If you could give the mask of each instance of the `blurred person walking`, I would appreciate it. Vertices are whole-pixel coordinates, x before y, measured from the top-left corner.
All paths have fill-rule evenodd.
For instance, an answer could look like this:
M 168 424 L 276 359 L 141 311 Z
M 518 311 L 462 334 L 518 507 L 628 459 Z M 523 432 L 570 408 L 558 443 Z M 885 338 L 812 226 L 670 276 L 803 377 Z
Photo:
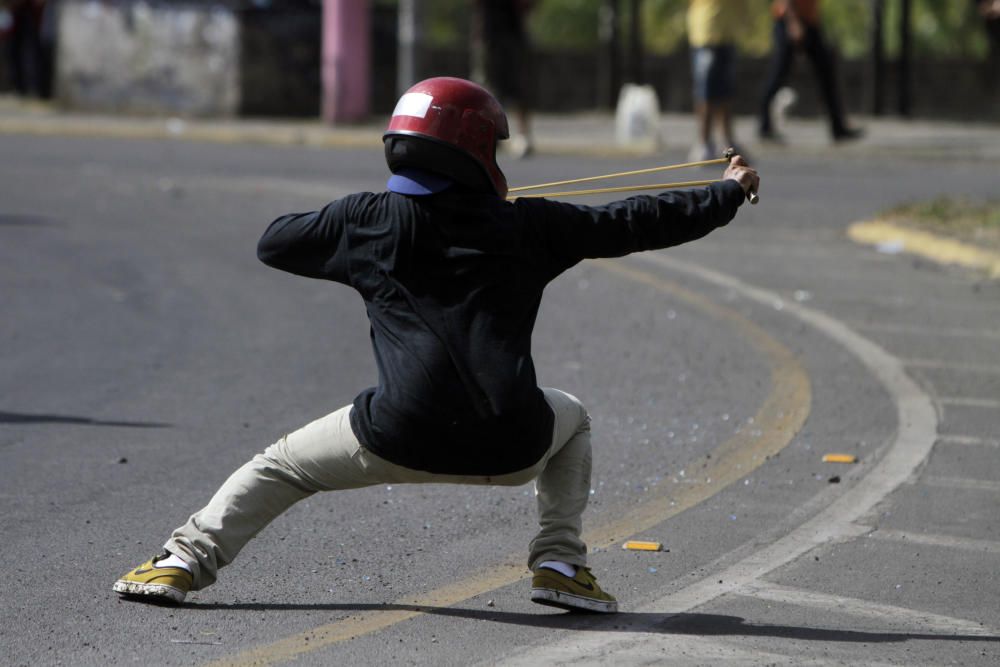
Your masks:
M 527 157 L 534 152 L 531 124 L 531 111 L 533 104 L 532 54 L 527 25 L 528 16 L 534 4 L 534 0 L 476 0 L 473 19 L 472 64 L 473 79 L 494 92 L 505 107 L 513 112 L 516 130 L 509 143 L 508 151 L 517 158 Z
M 719 157 L 719 149 L 715 142 L 713 129 L 718 129 L 723 139 L 723 146 L 735 148 L 737 153 L 742 153 L 736 146 L 732 122 L 732 101 L 735 89 L 735 74 L 736 40 L 749 15 L 746 0 L 690 0 L 687 15 L 688 37 L 691 51 L 694 109 L 698 124 L 698 135 L 689 155 L 690 161 L 700 161 Z
M 989 51 L 988 71 L 992 74 L 990 83 L 994 92 L 1000 91 L 1000 0 L 973 0 L 976 10 L 983 20 L 987 35 Z
M 41 36 L 42 19 L 46 8 L 46 0 L 0 0 L 0 6 L 7 10 L 9 22 L 6 47 L 9 74 L 14 91 L 21 96 L 47 97 L 49 88 L 45 69 L 47 60 L 43 51 Z
M 36 0 L 41 6 L 38 31 L 39 37 L 39 94 L 42 99 L 51 99 L 53 95 L 55 72 L 55 57 L 57 45 L 59 12 L 62 0 Z
M 863 130 L 848 125 L 837 87 L 833 59 L 822 37 L 819 0 L 774 0 L 771 9 L 774 20 L 773 31 L 772 59 L 759 111 L 759 138 L 765 141 L 781 141 L 780 137 L 774 129 L 771 108 L 773 100 L 780 89 L 785 85 L 796 51 L 802 50 L 811 61 L 820 89 L 821 95 L 829 117 L 831 137 L 837 142 L 861 138 Z

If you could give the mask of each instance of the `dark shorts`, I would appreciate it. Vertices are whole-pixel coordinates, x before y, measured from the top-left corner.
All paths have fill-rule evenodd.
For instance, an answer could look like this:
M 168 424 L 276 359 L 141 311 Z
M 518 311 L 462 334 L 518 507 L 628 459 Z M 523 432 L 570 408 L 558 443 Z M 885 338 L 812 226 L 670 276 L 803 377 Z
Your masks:
M 729 44 L 720 46 L 692 48 L 692 68 L 693 92 L 695 100 L 699 102 L 713 102 L 729 100 L 733 95 L 735 80 L 735 48 Z

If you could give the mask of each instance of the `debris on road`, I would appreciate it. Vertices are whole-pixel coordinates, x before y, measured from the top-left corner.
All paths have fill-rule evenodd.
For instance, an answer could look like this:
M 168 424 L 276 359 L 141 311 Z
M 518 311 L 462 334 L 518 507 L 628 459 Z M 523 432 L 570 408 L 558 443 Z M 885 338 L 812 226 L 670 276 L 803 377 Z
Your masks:
M 845 463 L 849 464 L 858 462 L 857 456 L 849 454 L 828 453 L 823 456 L 822 461 L 828 463 Z
M 901 254 L 905 249 L 905 244 L 903 240 L 899 239 L 891 239 L 876 244 L 876 251 L 882 254 L 893 255 Z

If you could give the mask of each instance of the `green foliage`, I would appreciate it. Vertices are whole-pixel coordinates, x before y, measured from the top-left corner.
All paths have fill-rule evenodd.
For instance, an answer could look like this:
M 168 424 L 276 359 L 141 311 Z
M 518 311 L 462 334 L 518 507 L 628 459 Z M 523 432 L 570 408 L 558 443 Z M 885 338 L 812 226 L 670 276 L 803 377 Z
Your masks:
M 468 8 L 470 2 L 466 0 L 422 0 L 426 19 L 425 26 L 426 38 L 431 44 L 442 45 L 454 45 L 464 43 L 468 41 L 470 12 Z
M 985 57 L 988 47 L 982 20 L 969 0 L 912 0 L 912 32 L 914 54 L 941 57 Z M 897 52 L 899 47 L 899 35 L 898 24 L 900 12 L 900 2 L 887 1 L 886 22 L 888 26 L 887 44 L 891 54 Z
M 913 49 L 916 55 L 949 58 L 984 58 L 987 52 L 987 43 L 982 21 L 969 0 L 911 0 Z M 535 43 L 543 49 L 593 49 L 599 42 L 599 28 L 605 0 L 537 0 L 530 19 L 531 32 Z M 825 0 L 822 4 L 823 28 L 828 41 L 846 58 L 866 58 L 871 48 L 872 13 L 873 0 Z M 641 0 L 641 27 L 644 48 L 650 53 L 667 53 L 686 47 L 686 11 L 689 0 Z M 422 0 L 427 42 L 435 46 L 460 45 L 468 39 L 470 6 L 473 0 Z M 748 22 L 740 47 L 744 52 L 754 55 L 765 55 L 770 48 L 771 34 L 770 0 L 744 0 L 750 6 L 752 20 Z M 899 51 L 899 19 L 903 0 L 885 0 L 884 37 L 889 58 Z M 619 30 L 623 44 L 627 37 L 629 0 L 618 0 L 621 24 Z M 373 0 L 379 5 L 396 6 L 398 0 Z
M 687 0 L 647 0 L 642 4 L 641 18 L 643 46 L 647 51 L 655 53 L 668 53 L 680 48 L 686 48 L 686 9 L 688 4 Z
M 536 4 L 531 16 L 531 29 L 534 40 L 539 46 L 547 48 L 592 49 L 598 42 L 601 0 L 542 0 Z
M 913 49 L 916 54 L 941 57 L 985 57 L 987 46 L 983 26 L 971 3 L 965 0 L 911 0 Z M 592 48 L 598 40 L 598 21 L 603 0 L 539 0 L 532 18 L 533 35 L 540 45 L 551 48 Z M 827 0 L 821 4 L 825 38 L 846 58 L 864 58 L 870 52 L 872 37 L 872 0 Z M 643 0 L 641 25 L 644 48 L 652 53 L 667 53 L 686 46 L 686 11 L 689 0 Z M 749 4 L 751 17 L 739 46 L 747 54 L 764 55 L 770 48 L 772 22 L 770 12 L 770 0 L 744 0 Z M 893 57 L 899 50 L 899 24 L 902 0 L 885 0 L 884 37 L 888 55 Z M 631 2 L 619 0 L 622 24 L 620 29 L 624 40 Z
M 971 243 L 1000 252 L 1000 201 L 983 201 L 943 196 L 927 201 L 922 201 L 899 206 L 887 212 L 884 217 L 890 221 L 908 227 L 913 227 Z
M 827 42 L 835 47 L 844 58 L 861 58 L 866 56 L 871 49 L 872 5 L 871 0 L 834 0 L 821 3 L 823 32 Z M 889 0 L 887 4 L 894 4 L 899 0 Z
M 897 218 L 909 218 L 919 222 L 937 225 L 946 225 L 959 228 L 968 227 L 1000 229 L 1000 202 L 979 202 L 945 196 L 941 196 L 931 200 L 902 205 L 891 210 L 888 215 Z

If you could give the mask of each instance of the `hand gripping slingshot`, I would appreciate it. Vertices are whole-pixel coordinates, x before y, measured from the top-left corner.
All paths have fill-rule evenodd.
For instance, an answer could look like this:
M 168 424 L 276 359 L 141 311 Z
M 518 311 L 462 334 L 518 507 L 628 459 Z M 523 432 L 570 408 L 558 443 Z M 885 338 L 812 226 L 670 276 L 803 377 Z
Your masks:
M 698 180 L 667 183 L 596 188 L 544 193 L 519 194 L 526 191 L 551 188 L 613 178 L 633 176 L 671 170 L 726 164 L 729 163 L 735 152 L 729 147 L 722 158 L 668 165 L 624 172 L 558 181 L 534 185 L 511 188 L 507 197 L 508 201 L 519 198 L 558 197 L 613 193 L 648 190 L 662 190 L 676 188 L 688 188 L 704 186 L 717 182 L 723 179 Z M 751 189 L 746 195 L 751 204 L 757 204 L 759 200 L 757 193 Z

